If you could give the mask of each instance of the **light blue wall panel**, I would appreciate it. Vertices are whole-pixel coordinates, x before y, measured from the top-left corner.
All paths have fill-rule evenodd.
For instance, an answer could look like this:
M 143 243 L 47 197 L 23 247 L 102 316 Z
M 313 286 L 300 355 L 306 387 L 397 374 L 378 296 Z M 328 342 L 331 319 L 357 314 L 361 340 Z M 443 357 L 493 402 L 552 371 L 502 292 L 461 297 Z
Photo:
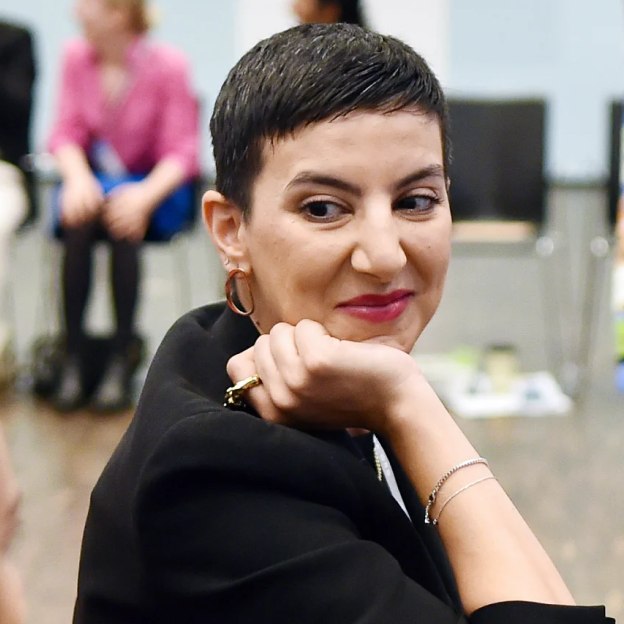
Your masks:
M 547 147 L 549 171 L 554 177 L 585 180 L 605 176 L 607 169 L 608 102 L 624 92 L 624 17 L 621 0 L 603 0 L 596 2 L 581 0 L 451 0 L 451 31 L 450 93 L 458 95 L 487 96 L 544 95 L 551 103 Z
M 624 92 L 624 17 L 621 0 L 522 0 L 450 0 L 451 32 L 450 93 L 479 96 L 544 95 L 551 101 L 550 128 L 547 147 L 549 172 L 560 178 L 587 179 L 604 176 L 607 166 L 607 106 L 610 99 Z M 197 88 L 210 107 L 221 83 L 234 60 L 235 2 L 216 0 L 158 0 L 157 5 L 162 15 L 161 24 L 154 34 L 182 48 L 191 58 Z M 27 22 L 36 30 L 40 66 L 35 139 L 38 147 L 42 145 L 50 123 L 55 95 L 59 57 L 62 42 L 76 32 L 71 17 L 72 0 L 0 0 L 0 14 Z M 208 161 L 209 143 L 206 118 L 204 126 L 204 159 Z

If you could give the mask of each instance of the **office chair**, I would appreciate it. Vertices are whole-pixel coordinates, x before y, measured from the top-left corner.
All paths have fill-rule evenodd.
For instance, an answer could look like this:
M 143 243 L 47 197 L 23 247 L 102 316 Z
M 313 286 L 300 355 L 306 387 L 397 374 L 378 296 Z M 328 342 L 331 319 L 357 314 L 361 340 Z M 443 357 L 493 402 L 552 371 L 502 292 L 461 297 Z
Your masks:
M 593 237 L 588 248 L 586 284 L 581 318 L 580 339 L 578 358 L 579 368 L 585 375 L 589 369 L 595 349 L 596 336 L 606 279 L 611 267 L 610 260 L 616 243 L 615 237 L 618 203 L 622 194 L 622 186 L 624 179 L 622 168 L 624 164 L 622 157 L 623 155 L 622 132 L 624 120 L 624 102 L 619 99 L 610 102 L 609 129 L 609 169 L 606 188 L 607 201 L 603 229 L 605 233 Z
M 560 302 L 552 284 L 561 282 L 555 276 L 553 263 L 558 246 L 555 237 L 548 232 L 547 187 L 544 173 L 547 103 L 540 99 L 515 100 L 450 99 L 449 103 L 452 147 L 450 202 L 454 222 L 453 255 L 463 255 L 493 257 L 522 255 L 539 258 L 546 332 L 549 339 L 547 351 L 551 367 L 558 377 L 568 377 L 570 367 L 563 345 Z
M 35 168 L 42 188 L 41 196 L 45 201 L 42 211 L 47 217 L 41 252 L 43 277 L 36 313 L 35 325 L 39 336 L 33 345 L 31 367 L 31 381 L 35 394 L 44 398 L 54 392 L 59 369 L 58 365 L 63 348 L 61 336 L 62 332 L 59 276 L 60 272 L 60 251 L 58 243 L 62 236 L 62 230 L 51 208 L 57 200 L 58 188 L 60 179 L 56 170 L 45 165 L 46 161 L 44 157 L 32 159 L 40 165 Z M 185 197 L 191 208 L 183 219 L 174 226 L 162 227 L 153 217 L 143 242 L 147 246 L 156 246 L 170 252 L 175 277 L 173 286 L 179 316 L 190 310 L 192 298 L 191 287 L 191 271 L 189 256 L 190 237 L 197 223 L 201 197 L 207 182 L 197 177 Z M 103 335 L 90 338 L 89 349 L 93 355 L 85 365 L 84 382 L 87 392 L 97 386 L 110 345 L 110 340 Z M 138 368 L 145 355 L 143 340 L 137 336 L 131 349 L 134 368 Z

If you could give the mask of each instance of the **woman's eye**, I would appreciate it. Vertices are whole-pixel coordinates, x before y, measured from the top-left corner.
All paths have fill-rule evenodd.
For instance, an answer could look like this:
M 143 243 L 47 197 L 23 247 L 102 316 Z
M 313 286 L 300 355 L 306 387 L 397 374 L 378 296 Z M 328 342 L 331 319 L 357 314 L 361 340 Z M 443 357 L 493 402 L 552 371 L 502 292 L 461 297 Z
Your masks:
M 304 205 L 302 210 L 305 215 L 314 220 L 321 221 L 329 221 L 337 219 L 344 214 L 344 209 L 337 204 L 327 201 L 313 201 Z
M 399 210 L 409 211 L 420 214 L 432 211 L 440 202 L 440 201 L 437 197 L 428 195 L 415 195 L 405 197 L 395 202 L 395 208 Z

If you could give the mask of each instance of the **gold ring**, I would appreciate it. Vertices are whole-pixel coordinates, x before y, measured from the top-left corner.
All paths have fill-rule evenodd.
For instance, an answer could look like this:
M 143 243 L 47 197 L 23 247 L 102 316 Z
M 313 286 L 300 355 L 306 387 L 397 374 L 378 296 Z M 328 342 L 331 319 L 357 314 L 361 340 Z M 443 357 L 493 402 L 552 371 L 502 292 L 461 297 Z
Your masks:
M 261 384 L 263 382 L 257 374 L 240 381 L 226 390 L 224 404 L 225 407 L 234 408 L 242 407 L 245 403 L 243 397 L 245 392 Z

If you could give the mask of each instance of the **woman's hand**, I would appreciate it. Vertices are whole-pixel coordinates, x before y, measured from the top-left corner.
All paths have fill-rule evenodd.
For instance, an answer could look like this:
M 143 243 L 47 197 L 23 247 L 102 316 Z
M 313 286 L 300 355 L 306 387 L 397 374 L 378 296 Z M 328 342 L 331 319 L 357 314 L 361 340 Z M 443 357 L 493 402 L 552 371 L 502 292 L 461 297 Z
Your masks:
M 66 178 L 62 186 L 60 199 L 61 209 L 61 220 L 63 225 L 69 227 L 76 227 L 93 219 L 101 210 L 104 200 L 104 194 L 101 186 L 97 179 L 89 172 L 77 173 Z
M 142 182 L 121 184 L 108 194 L 103 213 L 103 221 L 111 235 L 116 239 L 125 239 L 134 243 L 140 243 L 145 236 L 151 215 L 155 207 L 154 201 Z
M 249 391 L 249 399 L 264 420 L 303 427 L 336 429 L 360 427 L 383 433 L 410 388 L 424 382 L 418 366 L 409 355 L 397 349 L 379 344 L 342 341 L 330 336 L 320 324 L 309 320 L 303 320 L 294 327 L 284 323 L 276 324 L 268 335 L 261 336 L 252 348 L 230 359 L 227 371 L 234 382 L 255 374 L 261 377 L 263 384 Z
M 230 359 L 227 371 L 235 382 L 257 373 L 264 383 L 250 390 L 247 396 L 264 420 L 302 427 L 343 428 L 365 428 L 385 436 L 424 505 L 435 484 L 450 468 L 478 455 L 424 378 L 410 356 L 394 348 L 377 344 L 341 341 L 329 336 L 322 326 L 311 321 L 302 321 L 295 327 L 281 323 L 258 339 L 254 347 Z M 501 487 L 492 479 L 473 488 L 474 480 L 492 476 L 487 467 L 480 465 L 455 473 L 445 484 L 445 496 L 461 491 L 448 508 L 438 529 L 453 568 L 464 607 L 468 615 L 487 604 L 516 600 L 566 605 L 575 603 L 556 569 Z

